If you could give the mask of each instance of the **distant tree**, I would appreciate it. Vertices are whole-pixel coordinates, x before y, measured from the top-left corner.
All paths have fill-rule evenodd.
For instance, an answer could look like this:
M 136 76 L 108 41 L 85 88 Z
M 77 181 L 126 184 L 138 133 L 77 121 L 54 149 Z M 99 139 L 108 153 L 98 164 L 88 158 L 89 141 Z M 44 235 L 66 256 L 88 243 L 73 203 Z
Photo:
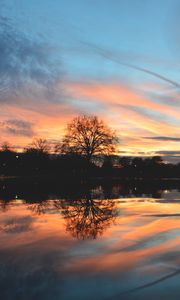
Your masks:
M 119 162 L 120 166 L 124 167 L 122 168 L 126 167 L 129 167 L 130 166 L 132 161 L 131 157 L 119 157 Z
M 103 121 L 98 119 L 96 116 L 78 116 L 71 121 L 67 126 L 65 135 L 59 149 L 61 153 L 66 154 L 74 153 L 79 154 L 85 157 L 89 161 L 91 161 L 94 155 L 100 155 L 105 154 L 107 155 L 115 153 L 117 142 L 118 144 L 118 139 L 115 133 L 109 127 L 105 125 Z M 57 147 L 58 150 L 58 144 Z
M 153 156 L 152 159 L 152 163 L 156 165 L 162 165 L 164 163 L 163 160 L 160 156 Z
M 49 164 L 49 152 L 50 148 L 47 141 L 45 139 L 37 138 L 33 140 L 33 141 L 29 146 L 24 149 L 23 160 L 23 162 L 24 172 L 31 173 L 40 173 L 45 171 L 48 172 Z
M 35 138 L 32 143 L 31 143 L 29 147 L 26 148 L 27 151 L 32 152 L 30 151 L 34 152 L 33 151 L 35 152 L 36 151 L 41 153 L 48 154 L 49 149 L 50 151 L 50 145 L 49 147 L 48 143 L 46 139 L 39 138 Z
M 158 166 L 157 167 L 162 165 L 164 163 L 161 157 L 159 156 L 154 156 L 150 158 L 146 158 L 144 161 L 145 165 L 149 167 L 154 167 Z
M 3 142 L 1 146 L 1 151 L 4 152 L 13 152 L 12 148 L 9 142 Z
M 4 142 L 1 146 L 0 153 L 0 174 L 7 175 L 11 174 L 15 174 L 17 172 L 17 168 L 18 162 L 16 158 L 16 153 L 8 142 Z

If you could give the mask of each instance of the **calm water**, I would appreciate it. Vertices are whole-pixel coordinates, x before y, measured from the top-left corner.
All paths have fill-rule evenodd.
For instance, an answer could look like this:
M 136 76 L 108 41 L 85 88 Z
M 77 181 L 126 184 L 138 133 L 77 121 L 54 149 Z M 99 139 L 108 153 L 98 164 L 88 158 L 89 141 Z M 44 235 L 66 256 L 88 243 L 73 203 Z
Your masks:
M 117 183 L 113 185 L 108 183 L 98 184 L 64 184 L 60 185 L 34 182 L 28 183 L 10 180 L 0 182 L 0 300 L 42 299 L 49 300 L 65 299 L 92 300 L 118 299 L 131 300 L 151 299 L 180 300 L 180 200 L 179 183 L 172 184 L 168 182 L 158 183 Z

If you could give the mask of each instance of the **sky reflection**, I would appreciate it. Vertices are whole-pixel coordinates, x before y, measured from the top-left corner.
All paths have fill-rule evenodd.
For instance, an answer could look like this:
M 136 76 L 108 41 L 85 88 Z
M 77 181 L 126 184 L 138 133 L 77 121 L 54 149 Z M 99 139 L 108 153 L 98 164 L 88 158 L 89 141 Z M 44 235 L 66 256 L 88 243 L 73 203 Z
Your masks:
M 0 249 L 0 277 L 1 299 L 58 299 L 129 299 L 157 299 L 161 297 L 174 300 L 179 299 L 179 291 L 180 260 L 179 256 L 180 244 L 180 225 L 179 221 L 180 207 L 179 202 L 172 201 L 173 194 L 180 198 L 178 190 L 168 191 L 164 195 L 169 195 L 169 200 L 163 198 L 159 199 L 153 198 L 122 198 L 102 200 L 88 199 L 72 201 L 60 199 L 49 200 L 43 201 L 42 210 L 36 209 L 41 203 L 29 203 L 17 200 L 11 201 L 9 209 L 0 212 L 0 234 L 1 238 Z

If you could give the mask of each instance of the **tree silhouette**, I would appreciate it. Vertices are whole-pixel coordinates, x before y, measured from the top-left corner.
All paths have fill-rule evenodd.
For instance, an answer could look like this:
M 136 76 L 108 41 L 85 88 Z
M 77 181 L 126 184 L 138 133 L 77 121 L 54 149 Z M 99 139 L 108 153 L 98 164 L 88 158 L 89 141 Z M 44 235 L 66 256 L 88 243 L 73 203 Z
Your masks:
M 1 152 L 13 152 L 12 148 L 9 142 L 3 142 L 1 146 Z
M 73 119 L 71 123 L 67 124 L 66 133 L 63 139 L 62 144 L 58 144 L 56 147 L 62 154 L 76 153 L 84 156 L 88 161 L 92 160 L 93 155 L 107 154 L 111 154 L 115 152 L 115 149 L 118 142 L 118 139 L 115 133 L 111 129 L 106 126 L 102 120 L 98 120 L 97 116 L 80 116 Z
M 102 234 L 103 232 L 110 224 L 114 220 L 117 215 L 117 212 L 114 201 L 110 199 L 97 200 L 88 198 L 90 199 L 81 199 L 73 201 L 62 201 L 64 202 L 55 201 L 55 205 L 57 209 L 61 206 L 62 213 L 66 221 L 66 229 L 75 237 L 79 239 L 94 239 L 98 236 Z
M 23 160 L 22 164 L 24 168 L 24 172 L 31 173 L 29 174 L 34 173 L 39 174 L 46 171 L 48 172 L 49 170 L 49 152 L 48 152 L 50 148 L 46 140 L 45 139 L 37 138 L 33 140 L 33 141 L 29 146 L 24 149 L 23 157 L 22 162 Z
M 50 149 L 50 145 L 49 147 L 48 143 L 46 139 L 39 138 L 35 138 L 31 144 L 26 149 L 27 152 L 37 152 L 41 154 L 43 153 L 44 154 L 48 154 L 48 153 Z
M 16 152 L 14 150 L 13 151 L 11 146 L 8 142 L 4 142 L 1 146 L 0 153 L 0 173 L 4 175 L 8 175 L 11 171 L 12 173 L 10 174 L 16 174 L 17 170 L 17 165 Z

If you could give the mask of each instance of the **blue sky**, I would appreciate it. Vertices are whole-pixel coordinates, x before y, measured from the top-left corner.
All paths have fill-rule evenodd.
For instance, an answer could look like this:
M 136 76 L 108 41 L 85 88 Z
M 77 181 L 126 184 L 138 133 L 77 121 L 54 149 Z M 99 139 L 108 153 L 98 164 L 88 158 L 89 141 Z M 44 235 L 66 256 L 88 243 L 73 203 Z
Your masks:
M 180 121 L 180 99 L 179 95 L 180 79 L 180 35 L 178 31 L 180 21 L 180 0 L 95 0 L 65 0 L 51 0 L 28 1 L 24 0 L 6 1 L 1 0 L 1 42 L 2 56 L 0 64 L 0 71 L 3 78 L 1 82 L 2 88 L 1 98 L 2 108 L 0 116 L 4 139 L 11 139 L 19 146 L 28 142 L 32 135 L 41 136 L 45 135 L 55 140 L 62 134 L 64 125 L 73 116 L 80 113 L 88 113 L 97 114 L 119 131 L 124 131 L 121 135 L 122 146 L 127 155 L 136 155 L 143 152 L 145 156 L 166 151 L 168 156 L 177 161 L 179 157 Z M 21 126 L 28 118 L 28 130 L 23 131 Z M 169 136 L 168 150 L 164 143 Z

